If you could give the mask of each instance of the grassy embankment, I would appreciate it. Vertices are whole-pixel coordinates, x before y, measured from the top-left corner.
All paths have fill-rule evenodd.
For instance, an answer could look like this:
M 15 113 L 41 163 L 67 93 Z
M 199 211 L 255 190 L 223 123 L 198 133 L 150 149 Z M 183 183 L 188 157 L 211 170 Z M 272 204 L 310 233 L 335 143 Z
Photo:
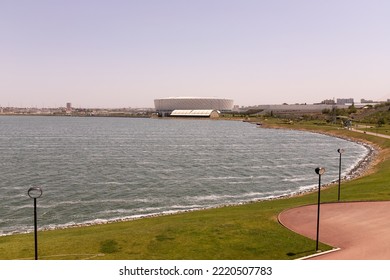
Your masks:
M 40 259 L 199 259 L 293 259 L 314 253 L 315 241 L 306 238 L 289 231 L 280 225 L 277 220 L 277 215 L 285 209 L 297 206 L 316 203 L 316 193 L 297 197 L 192 212 L 103 225 L 51 231 L 39 232 L 39 253 Z M 297 129 L 306 129 L 330 133 L 340 136 L 352 138 L 357 138 L 373 143 L 382 149 L 376 165 L 371 174 L 352 181 L 343 183 L 342 188 L 342 200 L 346 201 L 365 200 L 390 200 L 390 140 L 352 132 L 328 126 L 308 123 L 297 125 L 274 123 L 279 126 Z M 34 255 L 33 246 L 34 239 L 32 234 L 23 234 L 10 236 L 0 237 L 0 259 L 32 259 Z M 322 201 L 331 202 L 337 200 L 337 188 L 330 187 L 322 192 Z M 324 250 L 331 249 L 327 245 L 321 244 L 320 249 Z

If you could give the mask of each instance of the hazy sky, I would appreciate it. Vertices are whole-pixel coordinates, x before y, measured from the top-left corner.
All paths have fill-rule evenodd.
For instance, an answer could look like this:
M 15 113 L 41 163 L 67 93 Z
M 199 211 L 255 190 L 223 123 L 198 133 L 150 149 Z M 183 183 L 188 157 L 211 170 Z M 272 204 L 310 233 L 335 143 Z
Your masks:
M 333 98 L 378 99 L 390 98 L 390 0 L 384 0 L 199 0 L 33 0 L 0 0 L 0 106 L 31 106 L 44 107 L 65 106 L 66 101 L 77 107 L 153 107 L 155 98 L 174 96 L 198 96 L 231 98 L 239 105 L 295 103 L 311 103 Z

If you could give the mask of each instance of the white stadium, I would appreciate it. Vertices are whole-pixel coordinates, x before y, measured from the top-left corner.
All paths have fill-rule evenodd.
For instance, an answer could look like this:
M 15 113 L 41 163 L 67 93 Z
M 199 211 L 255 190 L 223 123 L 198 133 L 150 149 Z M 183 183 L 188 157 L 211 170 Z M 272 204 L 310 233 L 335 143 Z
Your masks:
M 154 99 L 155 108 L 159 116 L 167 116 L 172 114 L 176 110 L 181 110 L 182 113 L 183 110 L 194 111 L 198 110 L 221 111 L 219 112 L 231 111 L 233 108 L 233 99 L 228 99 L 209 97 L 167 97 L 169 98 Z

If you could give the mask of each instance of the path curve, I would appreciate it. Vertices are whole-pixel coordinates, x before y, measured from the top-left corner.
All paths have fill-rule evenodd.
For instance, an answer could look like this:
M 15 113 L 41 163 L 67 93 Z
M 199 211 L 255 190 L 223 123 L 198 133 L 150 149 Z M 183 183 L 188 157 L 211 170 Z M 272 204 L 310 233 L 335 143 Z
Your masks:
M 330 245 L 341 250 L 311 258 L 309 259 L 348 260 L 390 260 L 390 201 L 383 201 L 379 202 L 346 202 L 321 204 L 320 211 L 320 231 L 319 238 L 320 242 Z M 287 210 L 281 213 L 278 218 L 281 224 L 293 231 L 315 240 L 316 236 L 317 205 L 309 205 Z

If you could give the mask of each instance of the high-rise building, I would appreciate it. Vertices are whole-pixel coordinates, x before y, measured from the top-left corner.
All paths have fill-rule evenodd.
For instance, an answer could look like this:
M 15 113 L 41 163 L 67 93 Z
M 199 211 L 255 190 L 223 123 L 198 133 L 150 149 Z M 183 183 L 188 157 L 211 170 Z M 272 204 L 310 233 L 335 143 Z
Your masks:
M 354 103 L 354 99 L 352 98 L 338 98 L 336 103 L 338 104 L 336 105 L 341 105 L 352 104 Z

